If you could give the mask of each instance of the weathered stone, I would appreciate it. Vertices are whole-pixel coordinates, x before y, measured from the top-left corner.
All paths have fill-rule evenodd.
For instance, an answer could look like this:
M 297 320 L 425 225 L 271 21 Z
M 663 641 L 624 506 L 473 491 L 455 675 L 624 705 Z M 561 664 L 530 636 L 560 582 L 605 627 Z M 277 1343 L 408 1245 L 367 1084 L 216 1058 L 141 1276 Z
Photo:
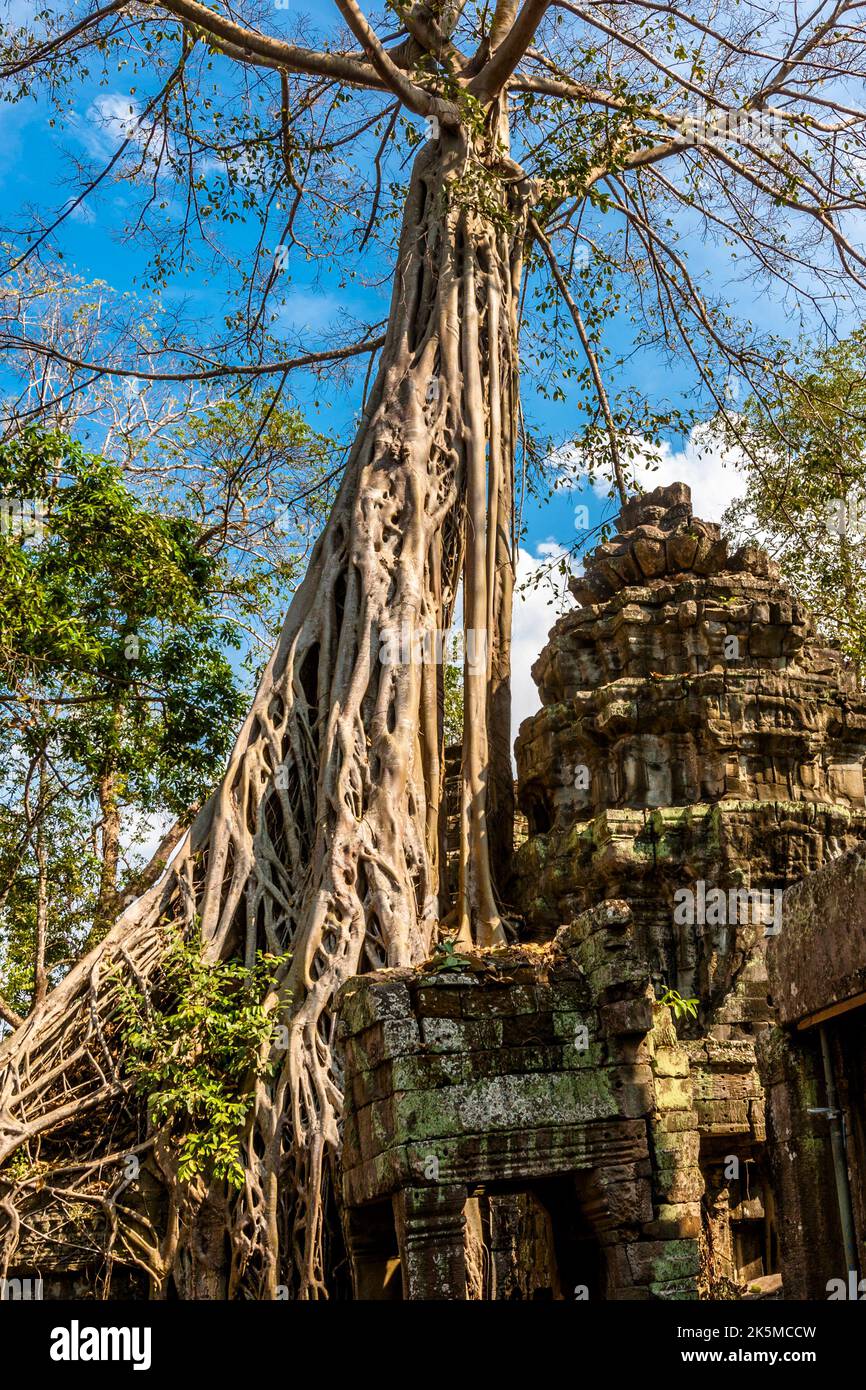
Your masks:
M 782 930 L 769 944 L 767 953 L 773 999 L 782 1024 L 798 1022 L 832 1005 L 866 993 L 866 844 L 862 844 L 792 888 L 785 894 Z
M 603 1006 L 599 1013 L 602 1030 L 609 1036 L 615 1036 L 646 1033 L 651 1029 L 653 1021 L 652 1000 L 646 997 L 625 1000 Z
M 856 1249 L 862 1250 L 866 1218 L 866 1174 L 861 1137 L 864 1131 L 863 1065 L 866 1054 L 866 924 L 863 895 L 866 883 L 866 844 L 861 844 L 791 889 L 785 896 L 781 932 L 768 943 L 769 987 L 784 1027 L 765 1031 L 758 1042 L 757 1055 L 766 1094 L 766 1109 L 756 1097 L 750 1103 L 750 1124 L 762 1134 L 765 1117 L 771 1167 L 777 1190 L 783 1279 L 786 1296 L 804 1299 L 827 1298 L 831 1280 L 846 1280 L 847 1257 L 840 1214 L 841 1199 L 833 1163 L 831 1107 L 841 1119 L 847 1137 L 845 1163 Z
M 656 1219 L 648 1223 L 645 1229 L 646 1234 L 651 1237 L 655 1236 L 661 1239 L 688 1239 L 699 1240 L 702 1230 L 701 1207 L 700 1202 L 680 1202 L 671 1204 L 661 1203 L 658 1207 Z
M 674 1078 L 688 1077 L 690 1070 L 689 1058 L 684 1049 L 674 1048 L 656 1048 L 654 1059 L 654 1070 L 659 1077 Z
M 417 1007 L 419 1015 L 427 1017 L 459 1018 L 463 1016 L 464 1009 L 462 994 L 458 988 L 446 989 L 435 989 L 428 987 L 417 990 L 416 998 Z
M 388 979 L 388 975 L 397 972 L 381 972 L 385 979 L 373 989 L 364 977 L 357 977 L 348 983 L 341 992 L 340 1005 L 341 1019 L 350 1034 L 360 1032 L 380 1021 L 410 1017 L 412 1012 L 408 988 L 404 978 Z
M 626 1247 L 626 1255 L 635 1281 L 639 1283 L 650 1283 L 665 1284 L 696 1273 L 699 1265 L 699 1252 L 695 1241 L 687 1239 L 653 1240 L 639 1241 Z
M 470 1052 L 474 1050 L 488 1050 L 501 1044 L 503 1039 L 503 1021 L 499 1019 L 469 1020 L 438 1017 L 425 1017 L 420 1020 L 420 1040 L 428 1051 L 455 1052 Z
M 693 1104 L 692 1088 L 686 1075 L 671 1076 L 659 1073 L 656 1080 L 655 1093 L 655 1100 L 657 1108 L 661 1111 L 678 1110 L 689 1110 Z

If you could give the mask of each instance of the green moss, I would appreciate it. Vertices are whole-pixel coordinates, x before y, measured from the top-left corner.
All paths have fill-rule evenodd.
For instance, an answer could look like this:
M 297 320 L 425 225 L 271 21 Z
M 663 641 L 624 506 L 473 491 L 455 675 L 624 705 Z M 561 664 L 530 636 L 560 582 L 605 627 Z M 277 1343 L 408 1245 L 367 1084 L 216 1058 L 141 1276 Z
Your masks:
M 664 1242 L 662 1252 L 652 1261 L 652 1284 L 661 1286 L 681 1281 L 697 1274 L 700 1266 L 700 1254 L 697 1241 L 690 1239 L 676 1239 Z

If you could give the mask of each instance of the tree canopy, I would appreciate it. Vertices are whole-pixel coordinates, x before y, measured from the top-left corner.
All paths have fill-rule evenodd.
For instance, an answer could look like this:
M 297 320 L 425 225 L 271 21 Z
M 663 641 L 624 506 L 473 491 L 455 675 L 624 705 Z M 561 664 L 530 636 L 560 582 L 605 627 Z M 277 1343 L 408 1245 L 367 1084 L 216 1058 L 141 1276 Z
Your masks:
M 342 320 L 321 347 L 286 329 L 278 311 L 297 265 L 338 265 L 341 285 L 388 281 L 405 190 L 407 157 L 422 147 L 428 128 L 480 130 L 498 93 L 508 100 L 510 157 L 532 185 L 531 277 L 522 302 L 523 363 L 549 392 L 567 392 L 584 415 L 579 436 L 595 468 L 628 467 L 622 437 L 682 425 L 690 388 L 698 409 L 723 405 L 730 376 L 761 395 L 786 369 L 786 346 L 736 308 L 746 283 L 780 294 L 792 319 L 831 330 L 863 287 L 864 256 L 855 231 L 863 201 L 862 6 L 858 0 L 819 4 L 805 13 L 786 4 L 571 3 L 395 5 L 366 16 L 354 0 L 339 0 L 311 20 L 255 2 L 231 13 L 191 0 L 142 7 L 118 2 L 85 11 L 52 5 L 23 26 L 6 25 L 0 65 L 12 101 L 45 103 L 57 130 L 82 96 L 94 98 L 89 117 L 104 127 L 105 158 L 70 152 L 73 188 L 8 225 L 7 267 L 18 271 L 61 248 L 69 221 L 84 204 L 98 210 L 123 185 L 142 287 L 156 297 L 176 272 L 225 285 L 225 316 L 203 325 L 164 305 L 142 322 L 77 345 L 46 342 L 11 314 L 5 344 L 64 371 L 64 392 L 78 390 L 92 373 L 149 384 L 238 379 L 285 384 L 300 370 L 337 371 L 368 359 L 383 343 L 383 322 Z M 620 351 L 603 329 L 614 318 L 633 322 L 627 345 L 650 344 L 678 362 L 687 379 L 666 406 L 656 390 L 616 389 Z M 469 161 L 462 178 L 481 207 L 488 198 L 481 163 Z
M 45 990 L 31 978 L 47 971 L 45 934 L 52 936 L 54 963 L 74 958 L 82 939 L 92 943 L 114 918 L 121 903 L 122 827 L 154 813 L 183 822 L 209 792 L 225 759 L 246 699 L 231 657 L 240 644 L 237 626 L 219 616 L 219 564 L 202 548 L 200 531 L 185 517 L 166 518 L 147 510 L 126 487 L 118 468 L 62 436 L 31 429 L 0 447 L 0 490 L 9 514 L 0 541 L 0 721 L 9 755 L 2 774 L 7 873 L 3 889 L 4 936 L 10 934 L 4 990 L 19 1011 L 27 1012 L 22 972 L 29 973 L 30 1003 Z M 10 499 L 30 499 L 30 511 L 19 526 Z M 44 897 L 45 923 L 26 929 Z M 90 913 L 89 930 L 81 936 L 82 917 Z

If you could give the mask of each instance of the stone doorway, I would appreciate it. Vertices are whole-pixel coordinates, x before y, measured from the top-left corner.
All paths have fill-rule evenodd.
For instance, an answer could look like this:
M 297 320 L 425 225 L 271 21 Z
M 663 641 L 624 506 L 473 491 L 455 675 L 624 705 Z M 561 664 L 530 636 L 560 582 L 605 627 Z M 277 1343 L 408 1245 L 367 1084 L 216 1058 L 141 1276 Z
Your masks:
M 596 1301 L 605 1297 L 606 1278 L 604 1250 L 579 1197 L 580 1175 L 553 1177 L 521 1186 L 494 1183 L 469 1195 L 465 1192 L 438 1193 L 433 1189 L 416 1189 L 345 1211 L 345 1218 L 357 1299 L 377 1301 L 476 1299 L 488 1301 Z

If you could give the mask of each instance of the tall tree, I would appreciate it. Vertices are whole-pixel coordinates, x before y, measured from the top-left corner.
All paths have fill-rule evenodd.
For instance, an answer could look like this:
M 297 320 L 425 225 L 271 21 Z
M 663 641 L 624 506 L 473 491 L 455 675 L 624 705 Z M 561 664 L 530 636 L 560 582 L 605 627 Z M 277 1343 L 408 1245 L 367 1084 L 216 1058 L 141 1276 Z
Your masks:
M 93 942 L 112 924 L 122 904 L 121 862 L 132 819 L 158 812 L 185 821 L 211 790 L 243 711 L 244 695 L 229 656 L 239 645 L 237 629 L 219 616 L 219 564 L 199 545 L 199 530 L 187 519 L 167 519 L 147 510 L 124 485 L 118 468 L 86 452 L 63 435 L 30 429 L 0 447 L 0 481 L 7 521 L 0 539 L 0 728 L 8 754 L 1 775 L 6 875 L 0 886 L 0 923 L 11 950 L 3 975 L 21 976 L 21 938 L 31 938 L 32 1006 L 41 1002 L 47 990 L 49 934 L 55 942 L 53 958 L 74 956 L 84 939 Z M 76 931 L 89 898 L 92 917 L 88 933 Z M 24 1012 L 19 985 L 15 1007 Z M 32 881 L 32 912 L 25 906 Z M 92 829 L 93 853 L 84 847 Z
M 414 656 L 449 627 L 461 581 L 466 642 L 460 874 L 456 914 L 463 940 L 502 941 L 493 832 L 507 821 L 511 782 L 508 722 L 510 615 L 515 552 L 514 477 L 521 436 L 517 336 L 526 322 L 530 358 L 543 338 L 588 407 L 588 440 L 625 497 L 629 459 L 622 439 L 644 413 L 614 393 L 605 321 L 620 307 L 659 348 L 681 356 L 707 400 L 721 403 L 731 373 L 760 393 L 786 370 L 783 350 L 728 312 L 727 264 L 713 294 L 690 267 L 682 242 L 698 239 L 732 250 L 746 270 L 818 309 L 863 286 L 864 255 L 848 231 L 863 203 L 864 114 L 855 94 L 864 74 L 863 0 L 821 0 L 806 13 L 788 5 L 579 4 L 569 0 L 397 3 L 374 21 L 352 0 L 335 0 L 335 30 L 317 47 L 266 24 L 192 0 L 159 0 L 145 9 L 116 0 L 84 14 L 50 16 L 43 34 L 10 34 L 2 70 L 23 95 L 47 88 L 59 103 L 94 53 L 122 55 L 151 74 L 103 168 L 83 169 L 77 197 L 19 241 L 18 261 L 36 254 L 75 207 L 121 174 L 141 197 L 135 224 L 154 238 L 153 279 L 189 254 L 189 228 L 198 229 L 200 254 L 215 255 L 214 224 L 258 218 L 262 230 L 251 262 L 235 264 L 241 300 L 203 365 L 180 334 L 120 366 L 144 380 L 239 374 L 287 376 L 292 370 L 379 354 L 338 493 L 218 791 L 201 813 L 165 879 L 123 914 L 94 959 L 71 973 L 5 1047 L 0 1063 L 0 1156 L 49 1135 L 109 1101 L 122 1086 L 99 1066 L 87 1012 L 109 1018 L 117 997 L 103 968 L 97 1007 L 89 996 L 96 962 L 129 960 L 143 978 L 154 966 L 165 920 L 196 923 L 208 959 L 290 949 L 294 958 L 271 1003 L 287 1010 L 287 1048 L 274 1051 L 275 1074 L 258 1078 L 244 1141 L 244 1189 L 206 1195 L 231 1237 L 227 1289 L 270 1297 L 281 1282 L 307 1297 L 328 1293 L 328 1197 L 339 1140 L 340 1080 L 333 1052 L 332 997 L 356 970 L 423 958 L 437 930 L 442 760 L 442 666 Z M 406 144 L 415 150 L 396 241 L 389 319 L 327 349 L 281 350 L 267 309 L 287 257 L 328 256 L 354 274 L 362 252 L 376 268 L 387 251 Z M 194 1221 L 187 1206 L 184 1232 L 126 1237 L 160 1289 L 169 1264 L 179 1269 Z M 185 208 L 178 227 L 164 192 L 173 182 Z M 166 1164 L 161 1172 L 176 1212 L 177 1172 Z M 236 84 L 241 100 L 227 104 L 219 84 Z M 76 372 L 105 368 L 79 359 Z

